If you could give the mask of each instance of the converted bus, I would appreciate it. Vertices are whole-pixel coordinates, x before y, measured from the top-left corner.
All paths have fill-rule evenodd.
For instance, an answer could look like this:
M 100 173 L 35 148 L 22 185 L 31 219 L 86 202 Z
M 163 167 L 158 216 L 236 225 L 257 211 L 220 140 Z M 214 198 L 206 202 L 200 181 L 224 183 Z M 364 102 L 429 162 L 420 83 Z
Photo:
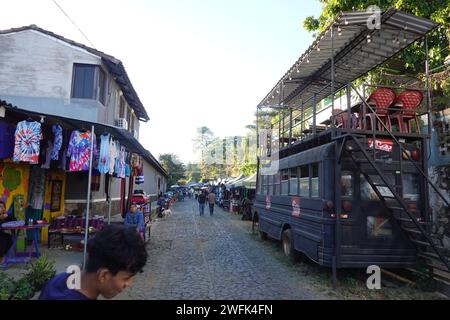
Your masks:
M 428 52 L 426 35 L 438 26 L 432 21 L 393 9 L 380 13 L 378 28 L 368 28 L 373 12 L 343 12 L 321 34 L 258 105 L 257 112 L 259 143 L 257 185 L 253 216 L 263 240 L 270 237 L 281 241 L 284 253 L 293 259 L 302 253 L 320 265 L 332 268 L 335 281 L 337 268 L 365 268 L 371 265 L 396 268 L 415 266 L 419 257 L 425 259 L 449 277 L 449 262 L 442 252 L 442 248 L 431 235 L 431 218 L 428 191 L 433 188 L 445 202 L 446 200 L 427 176 L 428 145 L 431 134 L 430 112 L 431 107 L 429 82 L 411 87 L 405 85 L 389 86 L 383 83 L 355 85 L 355 81 L 417 41 L 424 41 L 426 53 L 425 67 L 428 75 Z M 423 132 L 423 123 L 428 126 L 428 132 Z M 326 99 L 331 103 L 323 105 Z

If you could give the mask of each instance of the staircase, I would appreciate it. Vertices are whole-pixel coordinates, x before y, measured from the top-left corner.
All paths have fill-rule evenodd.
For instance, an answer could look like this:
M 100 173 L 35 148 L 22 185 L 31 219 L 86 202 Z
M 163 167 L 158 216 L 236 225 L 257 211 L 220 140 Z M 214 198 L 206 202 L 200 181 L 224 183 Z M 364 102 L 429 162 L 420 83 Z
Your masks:
M 353 161 L 355 165 L 361 169 L 361 173 L 372 188 L 380 200 L 382 205 L 390 212 L 400 228 L 402 229 L 411 241 L 416 245 L 419 257 L 423 258 L 434 270 L 434 279 L 450 284 L 450 259 L 445 256 L 445 248 L 441 246 L 438 240 L 431 233 L 431 222 L 423 219 L 417 209 L 408 205 L 407 201 L 401 196 L 402 192 L 402 185 L 397 185 L 391 182 L 381 168 L 381 161 L 376 158 L 382 152 L 375 148 L 375 143 L 370 146 L 368 137 L 354 134 L 347 134 L 335 137 L 338 142 L 340 152 L 338 156 L 339 163 L 344 153 Z M 408 156 L 407 161 L 413 163 L 417 170 L 416 170 L 432 187 L 436 188 L 416 163 Z M 402 167 L 401 163 L 404 152 L 402 145 L 394 136 L 392 136 L 394 143 L 396 142 L 399 147 L 400 152 L 399 163 L 399 172 L 401 173 Z M 360 163 L 368 163 L 372 172 L 375 171 L 376 175 L 370 175 Z

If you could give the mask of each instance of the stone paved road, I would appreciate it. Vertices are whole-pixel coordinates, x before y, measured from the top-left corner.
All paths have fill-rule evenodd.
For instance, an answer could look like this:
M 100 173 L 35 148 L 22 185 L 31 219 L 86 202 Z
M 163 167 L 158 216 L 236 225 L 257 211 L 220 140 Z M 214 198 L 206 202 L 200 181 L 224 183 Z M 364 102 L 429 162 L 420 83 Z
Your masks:
M 149 260 L 143 273 L 138 275 L 133 286 L 122 293 L 116 299 L 282 299 L 328 299 L 323 294 L 315 292 L 308 278 L 298 273 L 274 256 L 268 245 L 255 239 L 248 231 L 248 222 L 241 221 L 239 217 L 217 208 L 212 218 L 205 209 L 206 216 L 199 217 L 197 204 L 193 199 L 175 203 L 172 209 L 172 215 L 157 222 L 152 227 L 152 237 L 148 246 Z

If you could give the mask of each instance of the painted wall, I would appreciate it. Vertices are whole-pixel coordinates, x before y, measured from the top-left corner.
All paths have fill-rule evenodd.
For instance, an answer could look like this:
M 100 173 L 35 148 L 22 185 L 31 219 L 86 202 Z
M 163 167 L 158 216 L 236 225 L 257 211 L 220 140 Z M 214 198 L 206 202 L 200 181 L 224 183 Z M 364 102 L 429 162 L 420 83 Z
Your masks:
M 28 200 L 29 171 L 29 166 L 25 165 L 15 164 L 11 162 L 0 162 L 0 198 L 6 205 L 6 209 L 9 210 L 13 204 L 14 198 L 17 196 L 23 196 L 23 208 L 25 208 Z

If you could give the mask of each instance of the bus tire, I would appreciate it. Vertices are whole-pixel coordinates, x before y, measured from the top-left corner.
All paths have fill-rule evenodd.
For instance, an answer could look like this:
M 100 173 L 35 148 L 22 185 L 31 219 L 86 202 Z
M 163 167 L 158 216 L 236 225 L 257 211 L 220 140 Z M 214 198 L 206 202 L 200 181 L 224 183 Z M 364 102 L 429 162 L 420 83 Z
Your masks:
M 265 241 L 266 240 L 268 239 L 268 234 L 266 232 L 260 231 L 259 230 L 260 238 L 260 239 Z
M 283 231 L 282 238 L 282 245 L 284 254 L 292 261 L 298 261 L 300 256 L 299 252 L 295 249 L 294 244 L 294 240 L 292 234 L 291 229 L 285 229 L 287 230 Z

